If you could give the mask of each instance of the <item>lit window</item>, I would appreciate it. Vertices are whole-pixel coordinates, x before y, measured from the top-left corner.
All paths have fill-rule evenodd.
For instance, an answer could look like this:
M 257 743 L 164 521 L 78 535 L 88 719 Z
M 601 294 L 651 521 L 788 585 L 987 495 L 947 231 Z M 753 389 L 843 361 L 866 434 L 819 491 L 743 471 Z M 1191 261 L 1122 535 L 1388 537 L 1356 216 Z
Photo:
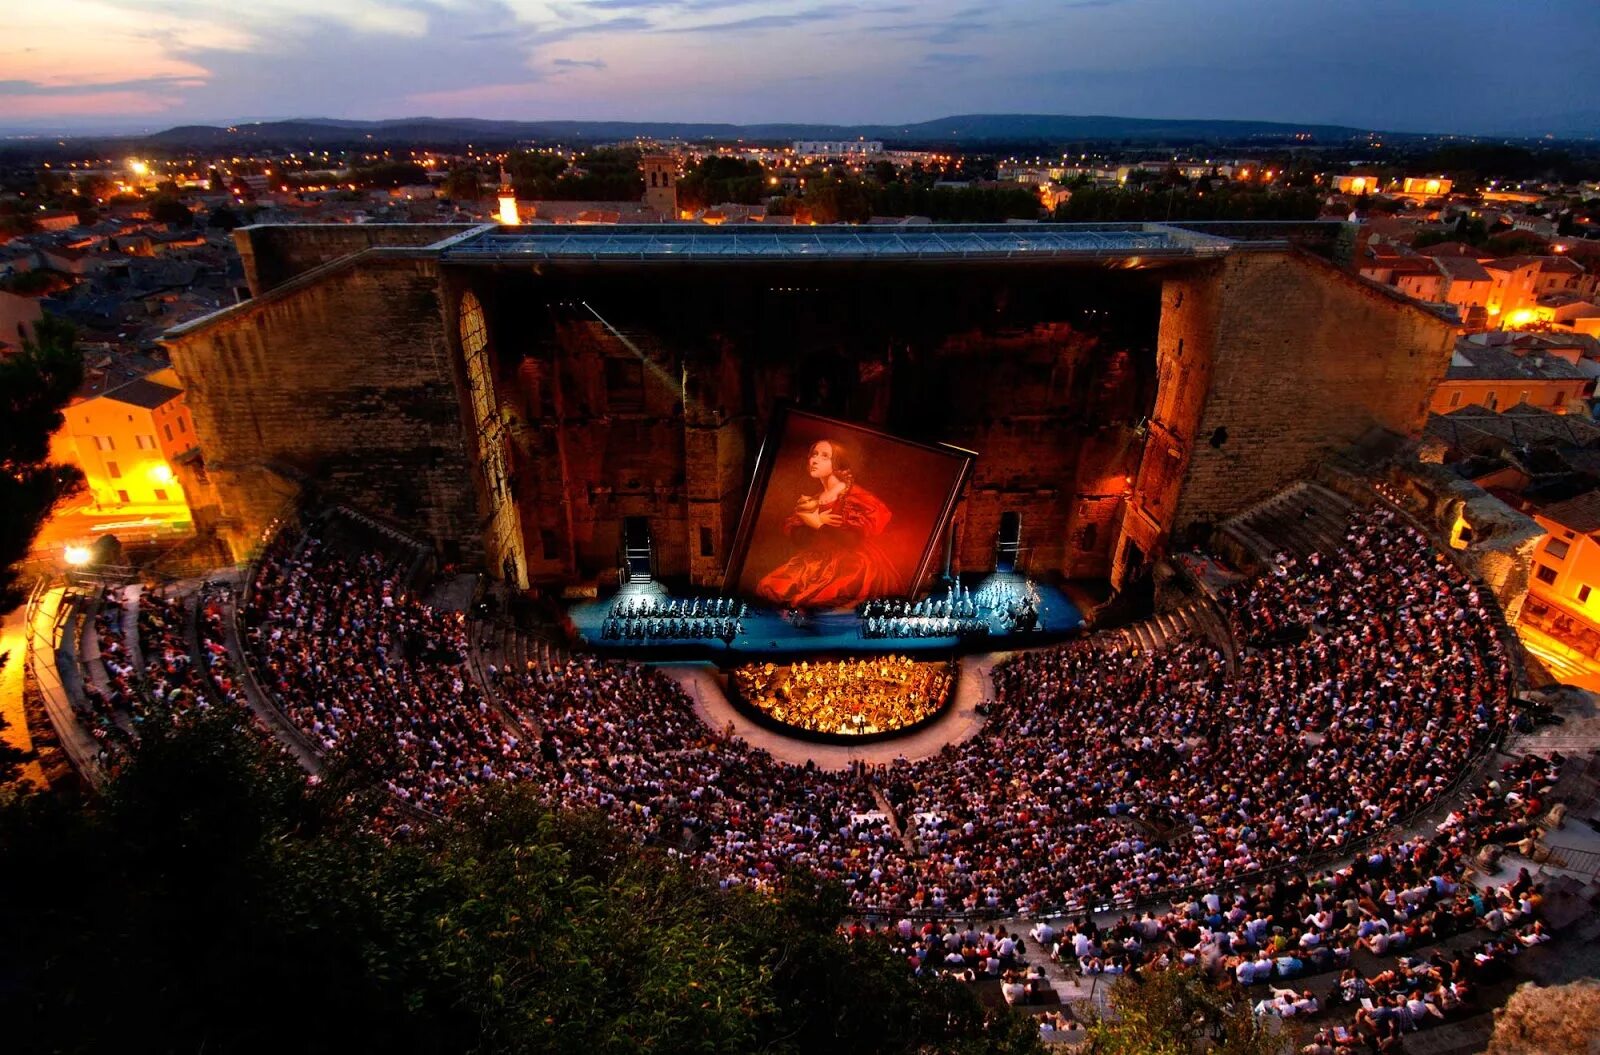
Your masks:
M 1541 582 L 1548 585 L 1552 585 L 1556 582 L 1558 575 L 1557 570 L 1542 564 L 1537 566 L 1536 571 L 1536 578 Z

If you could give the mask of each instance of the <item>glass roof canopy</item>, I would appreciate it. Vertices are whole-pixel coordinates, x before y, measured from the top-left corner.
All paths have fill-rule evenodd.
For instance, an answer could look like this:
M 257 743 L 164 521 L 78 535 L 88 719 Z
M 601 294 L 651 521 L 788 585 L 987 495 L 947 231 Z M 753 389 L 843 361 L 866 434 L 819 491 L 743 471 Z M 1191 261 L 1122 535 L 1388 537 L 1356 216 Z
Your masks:
M 901 227 L 845 226 L 763 227 L 758 224 L 715 226 L 679 224 L 651 225 L 546 225 L 486 230 L 460 237 L 438 247 L 443 261 L 461 263 L 505 263 L 535 261 L 801 260 L 805 259 L 868 260 L 1189 257 L 1224 254 L 1233 243 L 1228 239 L 1160 225 L 1159 224 L 932 225 Z

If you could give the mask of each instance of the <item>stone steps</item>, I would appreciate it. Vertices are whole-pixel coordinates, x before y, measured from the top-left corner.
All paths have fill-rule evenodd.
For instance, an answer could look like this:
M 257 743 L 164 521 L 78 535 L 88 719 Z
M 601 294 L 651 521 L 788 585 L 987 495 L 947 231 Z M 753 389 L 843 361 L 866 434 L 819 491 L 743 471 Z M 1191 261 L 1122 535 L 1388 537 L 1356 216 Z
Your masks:
M 1221 533 L 1226 540 L 1258 564 L 1272 564 L 1280 552 L 1303 558 L 1314 552 L 1331 553 L 1341 546 L 1353 505 L 1348 499 L 1319 484 L 1302 481 L 1276 494 L 1224 523 Z
M 1158 651 L 1178 642 L 1204 636 L 1204 627 L 1200 609 L 1205 602 L 1199 599 L 1191 599 L 1176 608 L 1159 613 L 1117 631 L 1123 649 L 1144 652 Z

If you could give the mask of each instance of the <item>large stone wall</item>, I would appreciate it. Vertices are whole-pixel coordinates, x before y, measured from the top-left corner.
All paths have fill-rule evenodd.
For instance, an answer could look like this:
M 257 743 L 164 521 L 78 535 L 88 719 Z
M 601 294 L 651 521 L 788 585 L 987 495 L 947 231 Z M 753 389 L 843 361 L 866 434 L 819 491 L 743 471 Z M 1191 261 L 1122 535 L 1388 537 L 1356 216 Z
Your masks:
M 256 225 L 236 229 L 234 237 L 251 295 L 260 296 L 294 277 L 314 268 L 346 257 L 365 249 L 379 247 L 423 247 L 474 229 L 474 225 L 424 224 L 302 224 L 298 225 Z
M 649 521 L 660 575 L 720 583 L 765 427 L 778 399 L 924 440 L 949 442 L 981 452 L 974 476 L 953 520 L 955 563 L 964 571 L 988 569 L 1002 514 L 1020 512 L 1032 572 L 1125 581 L 1189 528 L 1204 529 L 1304 475 L 1319 459 L 1375 426 L 1413 435 L 1425 420 L 1427 396 L 1446 370 L 1454 329 L 1442 319 L 1296 249 L 1242 251 L 1123 277 L 1066 265 L 1040 270 L 928 265 L 926 270 L 807 265 L 769 276 L 754 269 L 606 270 L 598 287 L 590 273 L 453 267 L 406 246 L 432 245 L 464 228 L 404 226 L 255 228 L 238 232 L 258 298 L 173 332 L 168 344 L 190 396 L 218 529 L 242 554 L 300 486 L 314 486 L 501 571 L 506 558 L 543 584 L 603 581 L 615 566 L 626 518 Z M 456 304 L 468 288 L 484 303 L 514 510 L 497 515 L 487 496 L 457 333 Z M 1104 340 L 1067 308 L 1078 285 L 1078 299 L 1148 321 Z M 589 315 L 591 298 L 617 326 Z
M 458 384 L 443 334 L 436 267 L 432 262 L 366 260 L 298 286 L 283 289 L 174 331 L 167 340 L 175 369 L 184 383 L 208 477 L 218 497 L 218 534 L 243 556 L 299 485 L 313 487 L 440 543 L 446 552 L 474 556 L 482 551 L 474 513 L 479 504 L 465 448 Z
M 1176 530 L 1212 525 L 1301 478 L 1327 453 L 1352 444 L 1376 426 L 1404 435 L 1418 435 L 1426 419 L 1428 399 L 1447 369 L 1455 336 L 1454 326 L 1399 295 L 1353 277 L 1306 253 L 1294 252 L 1240 252 L 1225 257 L 1216 276 L 1218 304 L 1210 385 L 1175 517 Z

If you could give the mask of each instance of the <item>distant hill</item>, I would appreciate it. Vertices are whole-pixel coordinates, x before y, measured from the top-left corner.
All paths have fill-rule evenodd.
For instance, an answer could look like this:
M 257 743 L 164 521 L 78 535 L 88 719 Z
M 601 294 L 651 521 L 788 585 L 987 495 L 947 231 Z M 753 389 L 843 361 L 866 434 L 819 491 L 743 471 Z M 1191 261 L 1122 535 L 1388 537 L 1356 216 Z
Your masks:
M 1306 135 L 1321 143 L 1345 142 L 1368 135 L 1372 130 L 1342 126 L 1255 121 L 1200 120 L 1021 114 L 955 115 L 906 125 L 733 124 L 631 121 L 516 121 L 419 117 L 366 122 L 312 118 L 222 126 L 188 125 L 168 129 L 136 140 L 157 147 L 213 147 L 228 143 L 318 145 L 365 140 L 385 144 L 485 144 L 524 140 L 579 142 L 611 141 L 638 137 L 688 141 L 786 141 L 798 139 L 879 139 L 898 145 L 1013 143 L 1112 140 L 1192 142 L 1196 141 L 1287 140 Z

